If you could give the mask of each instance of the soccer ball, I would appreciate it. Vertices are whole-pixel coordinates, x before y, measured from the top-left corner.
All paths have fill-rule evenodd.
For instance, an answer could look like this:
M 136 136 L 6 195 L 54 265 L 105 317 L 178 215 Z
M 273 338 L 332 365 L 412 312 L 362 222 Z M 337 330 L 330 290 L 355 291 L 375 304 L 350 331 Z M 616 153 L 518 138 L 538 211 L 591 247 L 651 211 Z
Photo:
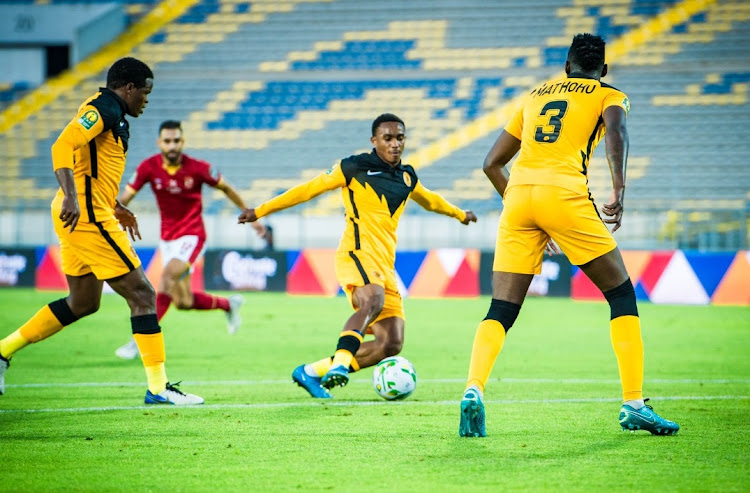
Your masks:
M 417 375 L 413 365 L 405 358 L 398 356 L 394 356 L 383 359 L 375 366 L 373 374 L 373 387 L 377 394 L 387 400 L 397 400 L 404 399 L 413 393 L 416 387 L 417 379 Z

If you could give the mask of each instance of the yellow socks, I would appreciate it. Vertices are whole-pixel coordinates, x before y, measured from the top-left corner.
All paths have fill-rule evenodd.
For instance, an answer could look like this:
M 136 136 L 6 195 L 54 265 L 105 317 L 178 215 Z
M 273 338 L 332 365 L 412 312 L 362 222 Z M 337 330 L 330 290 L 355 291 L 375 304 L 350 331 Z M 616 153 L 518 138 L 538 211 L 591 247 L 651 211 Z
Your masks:
M 348 369 L 353 359 L 353 356 L 351 352 L 345 349 L 338 349 L 335 353 L 331 366 L 334 367 L 341 365 Z
M 362 334 L 353 330 L 345 330 L 341 332 L 336 351 L 333 358 L 332 367 L 336 367 L 340 365 L 349 368 L 359 347 L 363 340 Z
M 328 357 L 318 361 L 305 365 L 305 370 L 308 375 L 313 376 L 323 377 L 333 365 L 333 357 Z M 349 368 L 349 372 L 359 371 L 360 367 L 356 359 L 352 357 Z
M 506 335 L 504 327 L 500 322 L 490 319 L 486 319 L 481 322 L 477 328 L 473 345 L 466 388 L 473 386 L 477 386 L 480 391 L 484 392 L 485 385 L 489 378 L 491 371 L 498 356 L 502 348 Z
M 308 365 L 315 373 L 319 377 L 323 377 L 328 371 L 331 368 L 333 359 L 330 357 L 328 357 L 315 362 Z
M 626 401 L 643 399 L 642 390 L 644 375 L 644 348 L 641 336 L 640 322 L 638 316 L 626 315 L 610 320 L 610 333 L 612 345 L 616 355 L 623 392 L 623 400 Z
M 47 338 L 61 330 L 64 326 L 72 322 L 76 319 L 72 314 L 63 299 L 52 303 L 41 308 L 36 314 L 17 330 L 4 339 L 0 341 L 0 353 L 6 358 L 10 358 L 19 350 L 31 343 L 35 343 Z M 62 309 L 67 311 L 61 315 L 64 320 L 65 324 L 61 322 L 57 315 L 53 311 L 53 306 L 59 313 L 61 304 L 65 304 Z
M 146 334 L 138 333 L 134 334 L 134 338 L 138 346 L 146 372 L 148 383 L 148 387 L 152 394 L 158 394 L 166 389 L 167 380 L 164 363 L 165 363 L 165 352 L 162 332 L 151 334 Z
M 10 359 L 17 351 L 30 344 L 32 342 L 23 337 L 20 328 L 0 341 L 0 355 L 6 359 Z

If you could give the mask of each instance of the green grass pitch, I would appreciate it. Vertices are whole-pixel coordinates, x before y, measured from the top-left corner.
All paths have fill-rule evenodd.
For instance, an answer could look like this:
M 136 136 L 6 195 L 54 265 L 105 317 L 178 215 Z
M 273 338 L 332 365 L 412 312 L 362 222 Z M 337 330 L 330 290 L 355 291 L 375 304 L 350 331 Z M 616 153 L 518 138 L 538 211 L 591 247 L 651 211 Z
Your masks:
M 458 402 L 463 389 L 474 332 L 489 306 L 489 299 L 405 299 L 407 322 L 403 355 L 413 362 L 419 375 L 416 392 L 404 402 L 385 402 L 371 389 L 371 369 L 363 370 L 329 402 L 315 401 L 290 381 L 293 367 L 332 354 L 340 328 L 350 311 L 344 298 L 293 297 L 281 294 L 247 293 L 241 331 L 229 337 L 221 312 L 180 312 L 172 308 L 163 321 L 170 380 L 182 380 L 183 389 L 206 397 L 206 405 L 192 408 L 144 407 L 145 377 L 140 361 L 118 361 L 112 352 L 129 338 L 128 308 L 117 295 L 105 295 L 100 312 L 17 354 L 6 376 L 6 395 L 0 396 L 0 491 L 425 491 L 430 492 L 513 491 L 748 491 L 750 480 L 750 307 L 640 306 L 646 350 L 646 393 L 657 412 L 680 423 L 682 430 L 673 438 L 621 432 L 618 423 L 620 389 L 615 359 L 609 340 L 607 305 L 558 299 L 529 298 L 509 335 L 486 392 L 488 438 L 458 438 Z M 0 289 L 0 337 L 12 331 L 44 304 L 62 295 L 17 289 Z

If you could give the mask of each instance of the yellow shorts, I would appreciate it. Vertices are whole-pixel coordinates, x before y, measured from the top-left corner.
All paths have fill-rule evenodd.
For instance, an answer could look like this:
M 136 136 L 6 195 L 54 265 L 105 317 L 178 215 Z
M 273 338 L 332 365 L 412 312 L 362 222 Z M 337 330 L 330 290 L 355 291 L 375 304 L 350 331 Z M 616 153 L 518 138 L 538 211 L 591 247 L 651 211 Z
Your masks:
M 504 208 L 500 218 L 493 267 L 493 271 L 527 274 L 540 274 L 546 241 L 551 237 L 574 265 L 582 265 L 615 249 L 618 245 L 599 216 L 593 201 L 586 196 L 561 187 L 545 185 L 516 185 L 507 190 L 503 200 Z
M 130 242 L 126 232 L 121 229 L 119 222 L 114 219 L 102 222 L 92 223 L 79 221 L 72 233 L 67 228 L 63 228 L 63 223 L 59 218 L 60 209 L 53 204 L 52 213 L 53 224 L 60 243 L 61 263 L 61 268 L 64 274 L 77 277 L 92 273 L 100 280 L 109 280 L 126 274 L 140 266 L 141 262 Z
M 353 294 L 354 288 L 363 286 L 367 284 L 377 284 L 385 289 L 385 299 L 382 311 L 373 323 L 392 317 L 405 318 L 402 299 L 397 286 L 394 267 L 385 265 L 385 263 L 359 250 L 352 252 L 338 252 L 335 261 L 336 276 L 350 303 L 355 310 L 359 307 L 353 305 Z

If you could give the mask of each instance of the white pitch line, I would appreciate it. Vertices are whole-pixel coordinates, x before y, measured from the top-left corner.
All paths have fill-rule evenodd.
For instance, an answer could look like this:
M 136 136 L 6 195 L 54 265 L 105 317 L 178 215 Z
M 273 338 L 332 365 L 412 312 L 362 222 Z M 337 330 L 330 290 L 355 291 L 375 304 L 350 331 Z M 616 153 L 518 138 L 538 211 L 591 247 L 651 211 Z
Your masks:
M 46 382 L 44 383 L 6 384 L 6 388 L 71 388 L 94 387 L 144 387 L 146 382 L 87 382 L 65 383 Z M 501 378 L 497 380 L 489 380 L 493 382 L 515 384 L 519 383 L 524 384 L 536 383 L 576 385 L 585 384 L 620 384 L 618 379 L 577 379 L 573 378 L 561 379 L 533 378 Z M 233 380 L 201 381 L 181 381 L 184 386 L 242 386 L 265 385 L 275 385 L 291 383 L 291 379 L 276 380 Z M 750 384 L 750 379 L 647 379 L 646 383 L 661 384 Z M 465 383 L 466 379 L 449 378 L 443 379 L 427 379 L 421 378 L 419 383 Z M 370 379 L 360 379 L 351 379 L 350 383 L 362 384 L 371 383 Z
M 414 399 L 407 401 L 325 401 L 278 403 L 230 404 L 214 404 L 190 406 L 175 406 L 153 405 L 63 408 L 15 409 L 0 410 L 0 414 L 67 413 L 150 410 L 165 409 L 172 411 L 179 409 L 215 410 L 236 409 L 294 408 L 313 407 L 342 407 L 395 406 L 428 405 L 441 406 L 445 405 L 456 406 L 460 403 L 456 400 L 428 401 L 421 401 Z M 621 402 L 620 398 L 571 398 L 567 399 L 526 399 L 486 400 L 484 404 L 502 404 L 506 405 L 517 404 L 563 404 Z M 721 396 L 670 396 L 654 397 L 653 400 L 688 401 L 715 400 L 745 400 L 750 399 L 750 395 L 723 395 Z

